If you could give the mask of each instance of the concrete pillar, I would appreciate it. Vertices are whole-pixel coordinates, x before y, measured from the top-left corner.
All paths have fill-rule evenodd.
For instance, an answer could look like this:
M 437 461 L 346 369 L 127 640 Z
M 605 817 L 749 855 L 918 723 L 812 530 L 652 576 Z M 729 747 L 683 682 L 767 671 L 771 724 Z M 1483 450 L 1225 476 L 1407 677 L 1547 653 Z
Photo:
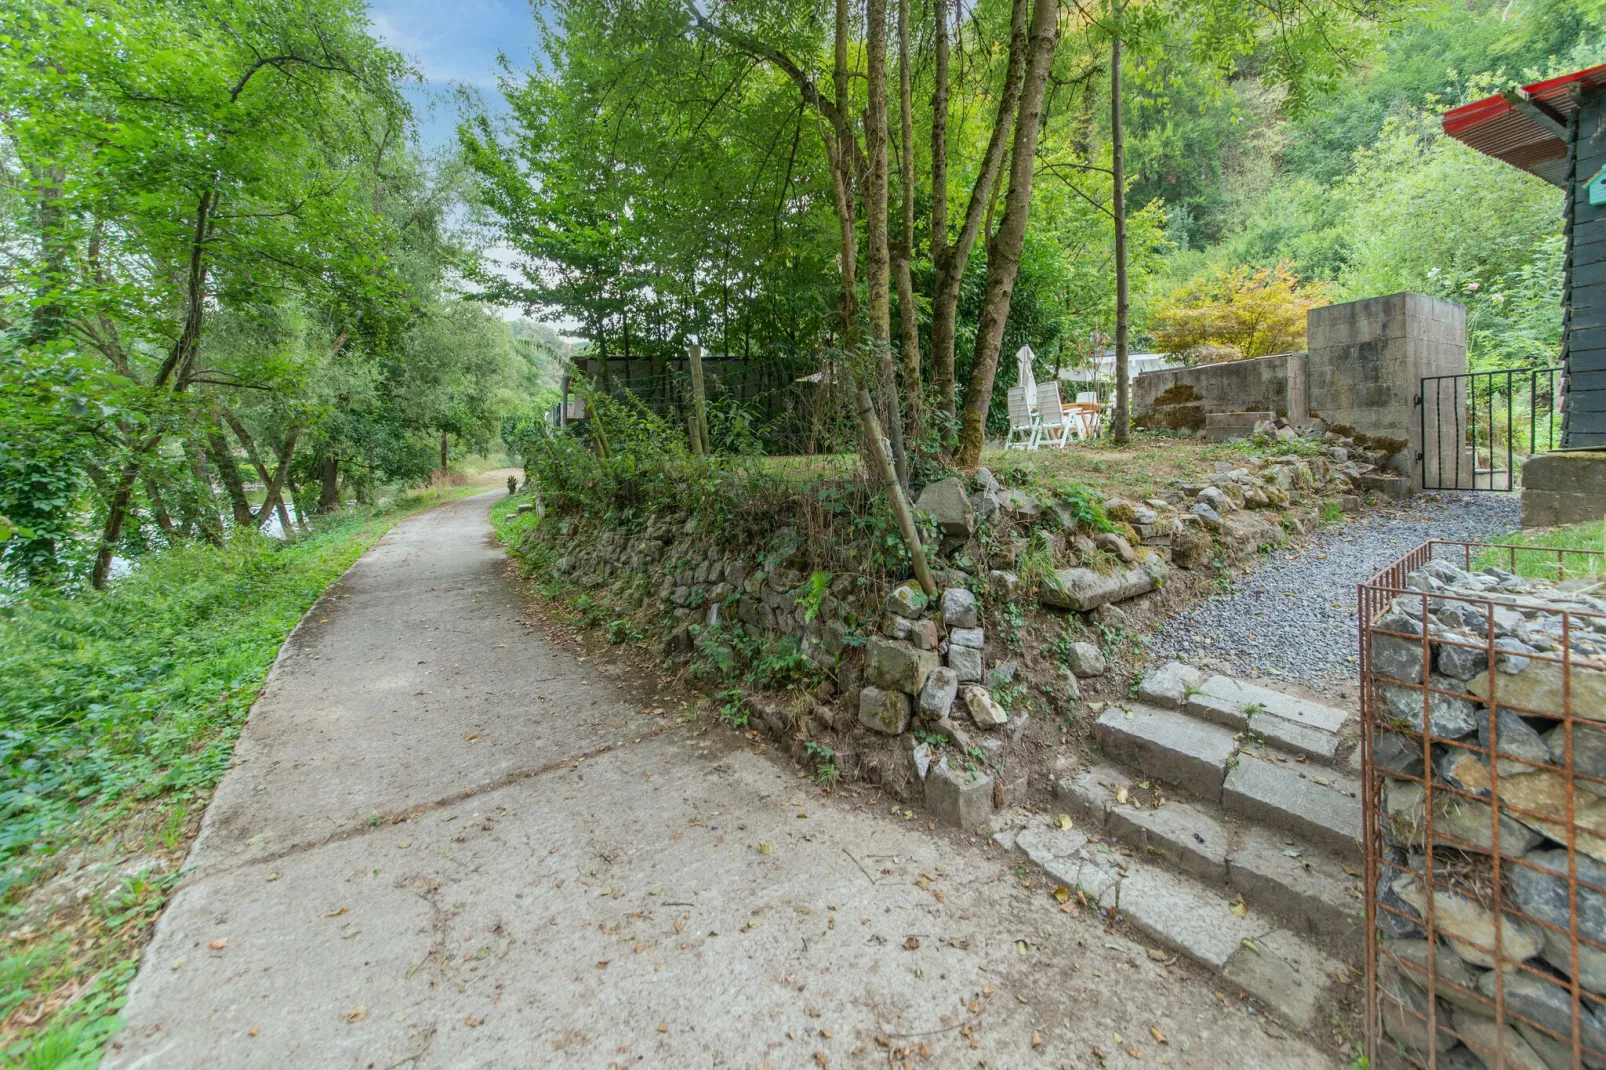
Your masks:
M 1423 377 L 1466 373 L 1465 309 L 1456 303 L 1415 293 L 1402 293 L 1313 309 L 1308 315 L 1308 402 L 1311 412 L 1326 420 L 1330 427 L 1347 428 L 1368 438 L 1373 449 L 1395 447 L 1387 467 L 1404 481 L 1405 494 L 1422 488 L 1425 471 L 1431 485 L 1452 482 L 1457 454 L 1461 454 L 1466 487 L 1473 486 L 1456 428 L 1465 424 L 1455 419 L 1448 382 L 1445 386 L 1443 433 L 1439 435 L 1430 401 L 1425 444 L 1422 406 L 1418 403 Z M 1441 462 L 1448 479 L 1439 479 Z

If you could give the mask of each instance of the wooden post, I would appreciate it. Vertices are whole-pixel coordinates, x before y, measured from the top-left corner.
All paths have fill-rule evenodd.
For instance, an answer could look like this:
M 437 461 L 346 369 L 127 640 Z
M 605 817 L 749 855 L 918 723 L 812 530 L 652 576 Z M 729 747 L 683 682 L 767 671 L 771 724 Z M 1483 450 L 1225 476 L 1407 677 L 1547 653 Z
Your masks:
M 693 455 L 705 456 L 710 452 L 706 417 L 703 372 L 701 360 L 702 352 L 700 345 L 694 344 L 689 347 L 689 363 L 692 383 L 693 425 Z
M 875 473 L 883 482 L 902 537 L 911 555 L 913 571 L 925 594 L 932 599 L 936 597 L 937 589 L 927 563 L 912 509 L 895 472 L 888 445 L 883 436 L 870 389 L 860 386 L 856 398 L 859 418 Z

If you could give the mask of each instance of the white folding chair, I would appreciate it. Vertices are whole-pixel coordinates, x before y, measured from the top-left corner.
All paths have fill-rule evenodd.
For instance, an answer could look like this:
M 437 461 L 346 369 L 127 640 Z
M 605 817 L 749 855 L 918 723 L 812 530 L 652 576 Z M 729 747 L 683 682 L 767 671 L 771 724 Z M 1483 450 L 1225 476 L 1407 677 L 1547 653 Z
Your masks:
M 1005 444 L 1005 449 L 1037 450 L 1041 435 L 1041 425 L 1029 405 L 1024 387 L 1013 387 L 1008 390 L 1008 402 L 1010 429 Z
M 1038 408 L 1042 427 L 1042 439 L 1046 444 L 1063 449 L 1068 445 L 1068 438 L 1071 430 L 1059 392 L 1058 382 L 1039 384 L 1037 392 Z

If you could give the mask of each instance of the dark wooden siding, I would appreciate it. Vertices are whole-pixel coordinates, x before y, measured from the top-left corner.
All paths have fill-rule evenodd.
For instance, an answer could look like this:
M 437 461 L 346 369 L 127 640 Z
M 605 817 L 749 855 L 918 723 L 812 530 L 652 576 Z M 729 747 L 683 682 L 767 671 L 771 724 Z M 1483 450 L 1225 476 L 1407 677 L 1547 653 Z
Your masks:
M 1585 100 L 1577 113 L 1570 153 L 1566 208 L 1567 239 L 1563 297 L 1564 331 L 1562 353 L 1566 383 L 1562 444 L 1569 447 L 1606 446 L 1606 206 L 1589 205 L 1585 183 L 1606 164 L 1606 145 L 1596 136 L 1602 125 L 1604 95 L 1596 93 Z

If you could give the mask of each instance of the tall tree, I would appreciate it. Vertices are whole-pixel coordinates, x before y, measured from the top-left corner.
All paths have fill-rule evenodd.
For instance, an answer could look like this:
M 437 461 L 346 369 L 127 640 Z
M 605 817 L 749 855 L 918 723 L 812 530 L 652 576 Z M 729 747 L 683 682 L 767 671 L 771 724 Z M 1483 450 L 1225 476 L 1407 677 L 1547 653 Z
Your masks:
M 1058 0 L 1033 0 L 1030 40 L 1012 146 L 1009 184 L 1002 221 L 988 245 L 986 296 L 978 329 L 955 458 L 960 467 L 972 468 L 979 464 L 1002 338 L 1024 244 L 1031 203 L 1044 99 L 1059 34 Z

